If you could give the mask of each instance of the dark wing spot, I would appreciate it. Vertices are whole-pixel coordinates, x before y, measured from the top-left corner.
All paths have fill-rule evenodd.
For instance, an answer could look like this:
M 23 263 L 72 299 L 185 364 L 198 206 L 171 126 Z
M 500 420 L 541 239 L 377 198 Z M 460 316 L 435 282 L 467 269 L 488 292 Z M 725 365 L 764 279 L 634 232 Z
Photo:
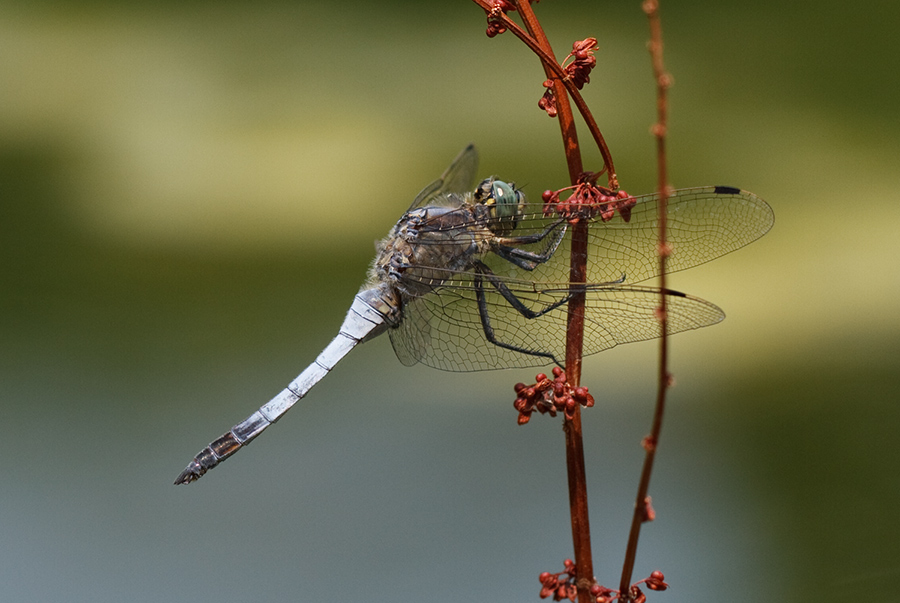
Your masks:
M 740 189 L 732 187 L 726 186 L 716 186 L 714 189 L 715 194 L 728 195 L 736 195 L 741 193 Z
M 664 293 L 670 296 L 675 297 L 680 297 L 684 298 L 689 297 L 685 293 L 678 291 L 670 289 L 663 289 Z

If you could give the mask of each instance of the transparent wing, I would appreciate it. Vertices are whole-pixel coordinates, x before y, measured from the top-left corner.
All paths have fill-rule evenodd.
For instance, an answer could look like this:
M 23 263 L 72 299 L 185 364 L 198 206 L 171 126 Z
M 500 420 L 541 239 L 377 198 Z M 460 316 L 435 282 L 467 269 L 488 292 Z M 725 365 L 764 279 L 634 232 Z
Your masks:
M 391 342 L 398 357 L 406 366 L 418 363 L 448 371 L 469 371 L 546 365 L 552 363 L 564 366 L 567 305 L 562 305 L 536 318 L 527 318 L 511 306 L 505 298 L 489 285 L 482 284 L 485 310 L 493 341 L 488 339 L 471 273 L 467 283 L 462 277 L 426 296 L 414 299 L 404 306 L 403 319 L 398 327 L 390 331 Z M 620 344 L 658 338 L 661 334 L 661 324 L 656 315 L 661 291 L 652 287 L 612 285 L 589 287 L 586 293 L 584 355 L 594 354 Z M 724 319 L 724 313 L 712 303 L 671 290 L 668 294 L 668 332 L 672 334 L 714 324 Z M 535 311 L 548 306 L 566 296 L 567 288 L 538 289 L 527 283 L 506 282 L 508 288 L 526 305 Z
M 412 268 L 402 278 L 435 285 L 430 294 L 406 300 L 400 326 L 390 332 L 396 355 L 406 364 L 420 363 L 447 370 L 472 370 L 543 365 L 564 360 L 566 304 L 535 318 L 524 317 L 495 287 L 482 280 L 480 286 L 471 270 L 456 271 L 428 268 L 427 275 Z M 657 275 L 658 195 L 639 196 L 627 221 L 618 213 L 607 222 L 598 217 L 589 222 L 589 243 L 585 354 L 595 353 L 622 343 L 659 337 L 660 326 L 653 313 L 658 304 L 658 289 L 632 285 Z M 729 187 L 705 187 L 677 190 L 668 203 L 668 240 L 673 249 L 669 262 L 669 271 L 683 270 L 716 259 L 763 236 L 774 224 L 773 210 L 754 194 Z M 529 309 L 538 312 L 565 297 L 569 289 L 568 280 L 571 228 L 548 259 L 529 270 L 491 252 L 481 260 L 507 289 Z M 511 238 L 505 239 L 506 247 L 546 256 L 553 233 L 568 226 L 564 222 L 543 216 L 541 204 L 527 205 Z M 705 301 L 675 292 L 669 292 L 671 333 L 713 324 L 725 317 L 719 308 Z M 456 223 L 445 234 L 431 238 L 432 244 L 464 238 L 485 225 Z M 481 315 L 487 314 L 493 338 L 501 344 L 490 342 Z M 479 311 L 478 292 L 483 291 L 483 311 Z M 517 244 L 515 237 L 532 237 Z
M 430 205 L 437 199 L 448 193 L 468 193 L 474 191 L 474 183 L 479 160 L 477 150 L 473 144 L 469 144 L 457 156 L 441 177 L 424 188 L 417 196 L 407 211 L 411 210 L 417 207 Z
M 774 213 L 767 203 L 752 193 L 735 188 L 719 186 L 683 189 L 675 191 L 668 201 L 667 222 L 667 239 L 673 250 L 667 262 L 667 271 L 674 272 L 687 269 L 713 260 L 753 242 L 769 231 L 774 223 Z M 658 274 L 658 195 L 652 194 L 637 198 L 629 220 L 625 221 L 618 213 L 608 223 L 596 218 L 590 227 L 588 281 L 603 282 L 624 277 L 626 282 L 640 282 Z
M 700 187 L 676 190 L 668 201 L 667 238 L 672 250 L 668 263 L 668 272 L 674 272 L 694 267 L 732 252 L 762 237 L 774 225 L 774 213 L 767 203 L 752 193 L 731 187 Z M 656 276 L 658 272 L 658 194 L 637 197 L 627 222 L 618 212 L 609 222 L 596 217 L 589 222 L 588 282 L 597 284 L 610 283 L 637 283 Z M 543 283 L 560 283 L 568 280 L 571 232 L 567 232 L 550 261 L 540 264 L 531 271 L 525 271 L 502 258 L 489 254 L 485 261 L 495 273 L 514 279 L 521 279 Z M 527 251 L 542 252 L 550 236 L 536 243 L 514 244 L 515 239 L 541 233 L 560 220 L 543 216 L 543 204 L 526 204 L 511 237 L 513 242 L 510 246 Z M 480 224 L 460 222 L 450 223 L 446 238 L 464 237 L 469 229 L 485 229 Z M 423 244 L 441 243 L 440 237 L 434 237 Z

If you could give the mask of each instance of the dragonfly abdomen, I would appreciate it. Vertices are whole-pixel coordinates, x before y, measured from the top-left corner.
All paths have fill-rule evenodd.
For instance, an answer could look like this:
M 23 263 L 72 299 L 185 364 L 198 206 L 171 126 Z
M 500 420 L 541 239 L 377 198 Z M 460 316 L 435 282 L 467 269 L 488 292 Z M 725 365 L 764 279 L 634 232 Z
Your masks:
M 295 403 L 301 399 L 351 350 L 359 343 L 385 331 L 398 311 L 392 293 L 383 287 L 363 290 L 355 297 L 338 334 L 311 365 L 310 365 L 281 392 L 251 415 L 200 451 L 175 480 L 176 485 L 195 481 L 255 438 L 287 412 Z

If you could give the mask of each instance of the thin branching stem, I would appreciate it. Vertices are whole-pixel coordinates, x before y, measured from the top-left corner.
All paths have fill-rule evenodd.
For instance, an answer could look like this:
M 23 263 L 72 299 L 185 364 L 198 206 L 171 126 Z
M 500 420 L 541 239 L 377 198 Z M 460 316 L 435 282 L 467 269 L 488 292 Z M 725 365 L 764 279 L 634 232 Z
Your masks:
M 560 83 L 564 86 L 586 124 L 601 153 L 607 173 L 608 182 L 611 189 L 618 189 L 618 182 L 611 153 L 599 128 L 587 104 L 572 80 L 567 75 L 564 69 L 555 59 L 547 44 L 546 49 L 531 35 L 505 14 L 497 11 L 496 17 L 505 27 L 528 46 L 541 60 L 545 68 L 548 79 L 552 79 L 554 83 L 554 91 L 558 103 L 567 96 L 556 86 Z M 487 12 L 491 14 L 494 7 L 491 0 L 472 0 Z M 516 3 L 521 14 L 523 9 L 527 2 Z M 533 17 L 533 13 L 528 5 L 524 10 Z M 529 20 L 525 19 L 523 14 L 523 20 L 528 26 Z
M 546 77 L 552 80 L 558 108 L 558 119 L 563 140 L 571 184 L 575 185 L 579 177 L 584 170 L 575 124 L 564 82 L 558 78 L 553 78 L 554 70 L 551 65 L 559 66 L 552 49 L 539 21 L 531 8 L 529 2 L 515 2 L 519 12 L 527 29 L 531 40 L 535 42 L 541 58 Z M 567 377 L 571 380 L 572 376 L 567 373 Z
M 634 511 L 620 583 L 620 591 L 625 596 L 622 600 L 630 600 L 630 586 L 634 567 L 641 524 L 650 518 L 651 513 L 647 494 L 660 435 L 667 393 L 671 380 L 668 370 L 667 304 L 666 295 L 666 264 L 670 251 L 667 239 L 667 202 L 670 192 L 667 176 L 666 154 L 665 149 L 667 122 L 667 92 L 672 80 L 664 68 L 662 34 L 657 0 L 645 0 L 641 5 L 649 20 L 650 40 L 648 47 L 650 52 L 657 93 L 657 120 L 652 129 L 656 141 L 658 174 L 659 212 L 659 268 L 661 289 L 659 315 L 661 330 L 657 396 L 651 432 L 643 442 L 646 453 L 636 498 Z

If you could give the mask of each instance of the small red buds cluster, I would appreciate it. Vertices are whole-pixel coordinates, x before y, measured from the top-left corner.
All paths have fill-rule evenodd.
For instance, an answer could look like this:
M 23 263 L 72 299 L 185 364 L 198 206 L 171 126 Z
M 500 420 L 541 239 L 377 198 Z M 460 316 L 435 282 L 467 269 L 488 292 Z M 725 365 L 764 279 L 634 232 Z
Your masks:
M 544 202 L 544 215 L 549 216 L 555 214 L 565 218 L 572 224 L 598 216 L 605 222 L 612 220 L 617 212 L 625 222 L 630 221 L 631 211 L 637 201 L 624 190 L 613 191 L 595 184 L 596 175 L 589 173 L 584 176 L 579 184 L 554 191 L 548 190 L 541 195 Z M 573 192 L 563 201 L 560 200 L 560 194 L 569 190 Z
M 547 80 L 542 84 L 546 89 L 538 103 L 539 108 L 545 111 L 551 117 L 556 117 L 558 113 L 557 103 L 555 94 L 552 88 L 553 84 L 552 80 Z
M 507 0 L 494 0 L 491 9 L 488 13 L 487 19 L 488 25 L 486 32 L 487 37 L 492 38 L 500 34 L 504 33 L 507 29 L 499 17 L 509 11 L 516 11 L 515 6 Z
M 596 603 L 610 603 L 614 601 L 618 598 L 618 591 L 613 590 L 598 584 L 591 585 L 590 592 L 595 598 Z
M 500 11 L 504 13 L 511 11 L 516 11 L 516 7 L 513 2 L 511 2 L 508 0 L 494 0 L 492 7 L 492 12 L 496 11 Z
M 532 385 L 517 383 L 514 387 L 517 397 L 514 403 L 514 408 L 519 412 L 518 421 L 519 426 L 528 423 L 532 413 L 536 410 L 542 414 L 548 413 L 554 418 L 557 412 L 563 412 L 567 419 L 572 419 L 578 404 L 588 408 L 594 406 L 594 399 L 586 387 L 572 387 L 568 382 L 564 371 L 558 367 L 554 367 L 553 371 L 554 379 L 552 380 L 542 373 L 535 375 L 536 383 Z
M 583 88 L 585 84 L 589 82 L 589 74 L 596 64 L 596 58 L 592 55 L 598 48 L 596 37 L 574 42 L 573 50 L 562 63 L 563 69 L 566 74 L 565 79 L 571 80 L 579 90 Z M 538 104 L 539 108 L 543 110 L 551 117 L 556 117 L 558 113 L 557 102 L 552 86 L 552 80 L 547 80 L 542 84 L 546 89 Z M 574 59 L 570 63 L 566 64 L 570 59 Z
M 594 599 L 595 603 L 612 603 L 620 599 L 620 595 L 619 591 L 608 588 L 599 584 L 595 584 L 590 587 L 590 592 Z M 632 588 L 632 592 L 634 592 L 634 588 Z
M 596 584 L 591 587 L 591 594 L 597 603 L 611 603 L 611 601 L 615 601 L 619 594 L 619 593 L 600 584 Z
M 664 574 L 660 571 L 657 570 L 652 572 L 649 578 L 644 581 L 648 588 L 655 591 L 663 591 L 667 589 L 669 585 L 664 582 Z
M 496 36 L 505 32 L 507 28 L 500 21 L 494 20 L 488 20 L 488 26 L 485 33 L 486 33 L 487 37 L 492 38 Z
M 541 573 L 539 577 L 542 586 L 539 597 L 543 599 L 552 596 L 554 601 L 560 601 L 564 599 L 575 601 L 577 594 L 577 589 L 575 582 L 577 575 L 575 563 L 569 558 L 564 561 L 565 570 L 561 572 L 554 574 L 547 572 Z
M 596 64 L 596 59 L 592 54 L 599 48 L 596 38 L 588 38 L 573 43 L 573 50 L 566 58 L 563 63 L 564 64 L 571 58 L 575 59 L 571 63 L 565 66 L 565 70 L 568 78 L 572 80 L 576 87 L 580 90 L 587 83 L 589 83 L 589 74 Z
M 561 601 L 565 598 L 575 602 L 577 594 L 576 582 L 577 578 L 576 564 L 571 560 L 567 558 L 564 562 L 565 570 L 555 574 L 548 572 L 541 573 L 539 577 L 542 587 L 540 593 L 540 598 L 546 598 L 552 596 L 554 601 Z M 651 591 L 665 591 L 669 586 L 664 580 L 664 574 L 658 570 L 651 573 L 650 577 L 635 583 L 628 589 L 628 600 L 632 603 L 645 603 L 647 598 L 640 588 L 639 584 L 645 584 Z M 621 592 L 595 583 L 590 588 L 590 593 L 596 603 L 612 603 L 623 598 Z
M 650 577 L 637 582 L 631 586 L 629 590 L 630 600 L 634 603 L 645 603 L 647 599 L 646 595 L 642 591 L 638 586 L 642 583 L 646 585 L 648 589 L 655 591 L 665 591 L 670 586 L 664 580 L 664 574 L 657 570 L 651 573 Z

